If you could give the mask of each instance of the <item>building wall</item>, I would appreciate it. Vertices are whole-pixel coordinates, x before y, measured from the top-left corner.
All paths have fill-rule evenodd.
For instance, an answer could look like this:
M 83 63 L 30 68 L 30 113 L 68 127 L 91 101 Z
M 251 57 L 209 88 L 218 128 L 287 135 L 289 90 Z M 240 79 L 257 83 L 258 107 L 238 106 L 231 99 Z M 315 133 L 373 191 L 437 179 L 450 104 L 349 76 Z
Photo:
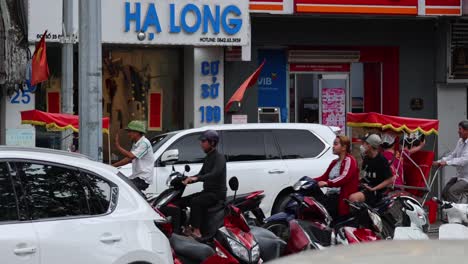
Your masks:
M 432 118 L 436 116 L 436 91 L 435 86 L 436 60 L 436 38 L 437 34 L 436 20 L 428 19 L 396 19 L 334 18 L 298 17 L 252 17 L 252 28 L 253 54 L 260 48 L 278 47 L 311 46 L 321 47 L 328 46 L 395 46 L 400 48 L 400 94 L 399 103 L 400 115 L 405 116 Z M 257 64 L 256 56 L 252 56 L 252 62 L 227 63 L 226 70 L 227 74 L 226 101 L 236 88 L 235 84 L 240 82 L 254 70 Z M 244 103 L 242 111 L 251 114 L 256 110 L 255 90 L 252 90 Z M 424 109 L 417 111 L 410 110 L 410 99 L 418 97 L 424 99 Z

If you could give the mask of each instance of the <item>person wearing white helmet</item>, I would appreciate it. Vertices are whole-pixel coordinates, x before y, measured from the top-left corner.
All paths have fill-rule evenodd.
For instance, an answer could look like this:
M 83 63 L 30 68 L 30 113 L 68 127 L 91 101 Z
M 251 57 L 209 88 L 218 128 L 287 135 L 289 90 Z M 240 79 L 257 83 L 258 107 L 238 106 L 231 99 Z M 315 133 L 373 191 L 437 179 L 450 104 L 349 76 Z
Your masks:
M 382 198 L 387 187 L 393 183 L 393 175 L 388 162 L 380 151 L 380 146 L 382 143 L 380 136 L 376 134 L 368 134 L 362 139 L 363 143 L 360 148 L 361 153 L 363 157 L 361 181 L 362 186 L 361 191 L 352 194 L 349 199 L 352 202 L 365 202 L 372 206 L 379 202 Z

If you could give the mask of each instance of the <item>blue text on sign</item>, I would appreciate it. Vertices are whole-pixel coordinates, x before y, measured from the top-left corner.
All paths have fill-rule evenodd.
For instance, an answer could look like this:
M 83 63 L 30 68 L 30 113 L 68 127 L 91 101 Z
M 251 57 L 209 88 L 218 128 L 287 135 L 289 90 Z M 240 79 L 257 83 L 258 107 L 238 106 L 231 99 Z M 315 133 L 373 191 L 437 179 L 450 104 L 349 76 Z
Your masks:
M 204 5 L 200 8 L 199 6 L 192 4 L 188 4 L 183 7 L 179 13 L 176 12 L 176 4 L 169 4 L 170 12 L 169 33 L 179 33 L 182 31 L 191 34 L 198 32 L 202 28 L 202 34 L 209 33 L 211 28 L 213 34 L 219 34 L 222 30 L 229 35 L 235 35 L 242 29 L 243 22 L 240 17 L 242 14 L 241 10 L 235 5 L 229 5 L 223 8 L 219 5 L 215 5 L 214 9 L 208 5 Z M 135 2 L 133 10 L 130 2 L 125 2 L 125 32 L 130 32 L 132 22 L 135 22 L 135 32 L 146 32 L 148 28 L 153 27 L 156 33 L 163 32 L 156 7 L 154 3 L 149 3 L 145 15 L 143 22 L 142 19 L 142 7 L 140 2 Z M 195 16 L 195 21 L 191 26 L 188 22 L 187 16 Z

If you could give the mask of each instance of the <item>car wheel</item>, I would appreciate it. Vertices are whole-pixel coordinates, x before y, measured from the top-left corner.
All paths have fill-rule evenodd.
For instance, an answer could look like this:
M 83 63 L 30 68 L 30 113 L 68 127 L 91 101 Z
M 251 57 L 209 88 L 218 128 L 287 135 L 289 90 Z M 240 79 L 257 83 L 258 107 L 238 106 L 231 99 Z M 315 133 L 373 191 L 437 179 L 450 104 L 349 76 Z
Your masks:
M 274 220 L 263 225 L 263 228 L 267 229 L 273 233 L 279 238 L 286 242 L 289 240 L 290 233 L 289 224 L 287 221 L 281 220 Z

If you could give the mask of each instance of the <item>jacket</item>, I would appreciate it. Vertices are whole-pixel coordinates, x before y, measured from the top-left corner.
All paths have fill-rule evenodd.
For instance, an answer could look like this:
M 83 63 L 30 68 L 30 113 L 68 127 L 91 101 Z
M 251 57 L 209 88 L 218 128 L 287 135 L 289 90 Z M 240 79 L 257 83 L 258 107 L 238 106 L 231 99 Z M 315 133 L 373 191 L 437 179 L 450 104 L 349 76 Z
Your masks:
M 225 200 L 227 192 L 226 179 L 226 161 L 224 155 L 220 153 L 216 150 L 211 151 L 213 152 L 208 153 L 204 161 L 202 168 L 199 173 L 198 177 L 198 181 L 203 182 L 203 192 L 207 192 L 216 194 L 217 198 L 221 200 Z
M 340 187 L 340 190 L 338 206 L 338 214 L 341 216 L 345 215 L 349 213 L 349 205 L 343 199 L 348 199 L 351 194 L 358 192 L 359 188 L 359 170 L 357 162 L 353 156 L 348 153 L 342 162 L 340 169 L 340 175 L 336 178 L 332 180 L 329 179 L 329 174 L 332 169 L 338 161 L 338 159 L 332 161 L 327 170 L 323 175 L 314 179 L 317 181 L 324 181 L 328 183 L 328 187 Z

